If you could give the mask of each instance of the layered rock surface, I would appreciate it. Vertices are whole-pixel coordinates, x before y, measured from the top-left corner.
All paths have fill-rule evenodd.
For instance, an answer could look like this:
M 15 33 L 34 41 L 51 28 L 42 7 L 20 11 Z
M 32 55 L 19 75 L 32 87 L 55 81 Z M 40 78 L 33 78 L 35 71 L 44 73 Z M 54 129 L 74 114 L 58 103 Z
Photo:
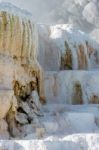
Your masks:
M 40 115 L 40 99 L 44 99 L 44 93 L 43 72 L 37 60 L 38 40 L 38 35 L 36 27 L 36 25 L 34 24 L 27 18 L 20 17 L 10 13 L 4 10 L 5 11 L 1 10 L 3 11 L 0 11 L 0 107 L 1 105 L 0 112 L 0 119 L 5 119 L 6 122 L 7 120 L 8 126 L 3 130 L 9 131 L 9 134 L 5 133 L 5 138 L 10 136 L 14 136 L 15 137 L 20 135 L 21 131 L 21 125 L 27 124 L 31 124 L 31 123 L 33 119 L 36 115 Z M 0 139 L 4 138 L 3 134 L 2 133 Z M 4 120 L 1 120 L 1 121 L 3 125 Z M 34 116 L 32 115 L 30 114 L 34 114 Z
M 66 150 L 67 149 L 75 150 L 84 149 L 82 150 L 91 149 L 99 149 L 99 105 L 98 107 L 99 99 L 99 59 L 98 61 L 99 55 L 98 44 L 87 35 L 70 25 L 37 25 L 33 24 L 31 20 L 26 16 L 26 18 L 10 13 L 6 11 L 0 11 L 0 140 L 0 149 L 6 149 L 10 150 L 17 149 L 27 150 L 38 149 L 46 150 L 51 149 L 51 150 L 60 149 Z M 84 0 L 74 2 L 82 6 L 86 6 L 88 2 Z M 73 9 L 68 8 L 68 11 L 72 13 L 75 9 L 75 14 L 79 13 L 74 5 Z M 85 12 L 83 12 L 84 17 L 90 22 L 93 23 L 93 18 L 90 20 Z M 45 101 L 45 96 L 47 103 L 45 106 L 41 106 L 40 100 L 43 104 Z M 11 141 L 3 140 L 4 139 L 12 139 Z M 12 140 L 15 136 L 18 140 Z M 89 6 L 87 8 L 90 12 Z M 42 78 L 44 73 L 44 79 Z
M 77 132 L 81 134 L 86 133 L 99 133 L 99 106 L 97 105 L 99 102 L 99 73 L 98 69 L 99 65 L 99 51 L 98 49 L 99 45 L 93 40 L 89 36 L 70 25 L 36 25 L 32 23 L 30 19 L 17 16 L 7 12 L 8 11 L 1 11 L 0 16 L 0 108 L 0 139 L 8 139 L 13 137 L 20 139 L 20 138 L 25 140 L 30 139 L 39 139 L 44 138 L 44 143 L 39 143 L 39 145 L 42 149 L 46 149 L 50 148 L 54 149 L 57 148 L 57 142 L 60 149 L 61 145 L 61 142 L 67 144 L 63 144 L 63 149 L 67 149 L 71 142 L 74 143 L 73 138 L 76 138 L 76 144 L 71 144 L 72 149 L 77 149 L 77 146 L 86 149 L 82 143 L 79 144 L 79 141 L 89 144 L 87 140 L 86 141 L 82 138 L 88 138 L 92 141 L 99 138 L 93 135 L 92 136 L 93 140 L 89 135 L 76 135 Z M 25 141 L 19 145 L 15 144 L 23 141 L 15 142 L 11 143 L 6 141 L 5 142 L 1 141 L 0 143 L 1 148 L 11 148 L 22 149 L 22 144 L 24 149 L 31 149 L 33 145 L 35 150 L 39 146 L 35 141 L 29 142 Z M 40 100 L 43 104 L 45 101 L 46 97 L 47 104 L 41 107 Z M 71 134 L 75 134 L 69 137 L 65 136 Z M 49 141 L 53 141 L 52 145 Z M 70 143 L 66 143 L 66 141 L 70 141 Z M 96 143 L 92 146 L 97 146 Z M 94 105 L 88 105 L 93 103 Z M 23 146 L 27 144 L 27 147 Z M 87 105 L 80 105 L 85 104 Z
M 99 54 L 99 48 L 98 50 L 99 45 L 85 33 L 79 30 L 71 25 L 51 25 L 53 26 L 46 25 L 42 25 L 40 24 L 38 28 L 39 30 L 39 52 L 38 59 L 45 71 L 45 94 L 47 101 L 51 102 L 50 101 L 62 103 L 64 102 L 68 104 L 82 104 L 95 103 L 99 103 L 99 97 L 98 92 L 99 88 L 98 77 L 99 72 L 98 74 L 99 60 L 98 62 Z

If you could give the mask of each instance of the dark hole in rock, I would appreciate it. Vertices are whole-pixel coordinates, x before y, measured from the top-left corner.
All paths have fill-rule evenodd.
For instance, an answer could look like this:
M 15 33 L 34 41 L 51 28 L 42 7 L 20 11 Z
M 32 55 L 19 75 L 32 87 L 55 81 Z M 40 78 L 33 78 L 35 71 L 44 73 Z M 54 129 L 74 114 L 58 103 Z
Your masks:
M 28 119 L 28 123 L 31 124 L 32 120 L 29 116 Z
M 20 107 L 18 107 L 17 111 L 21 113 L 23 113 L 28 114 Z

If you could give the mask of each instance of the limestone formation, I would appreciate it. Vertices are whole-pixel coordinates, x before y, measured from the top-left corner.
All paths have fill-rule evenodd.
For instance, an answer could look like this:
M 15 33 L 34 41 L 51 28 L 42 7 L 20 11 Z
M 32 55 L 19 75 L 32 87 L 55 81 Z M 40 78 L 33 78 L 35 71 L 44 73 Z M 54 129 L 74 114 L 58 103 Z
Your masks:
M 33 115 L 34 113 L 38 115 L 40 115 L 40 100 L 45 102 L 44 95 L 43 71 L 39 64 L 37 60 L 38 42 L 38 35 L 36 25 L 32 23 L 32 21 L 27 18 L 23 18 L 7 12 L 8 11 L 0 11 L 0 119 L 4 119 L 5 118 L 8 124 L 8 129 L 10 136 L 15 137 L 17 137 L 21 135 L 21 126 L 27 124 L 31 124 L 32 121 L 33 123 Z
M 54 72 L 52 71 L 46 72 L 45 77 L 45 96 L 47 97 L 47 101 L 50 102 L 62 103 L 69 104 L 80 104 L 78 105 L 87 104 L 99 104 L 99 72 L 97 71 L 83 71 L 85 70 L 79 71 L 80 70 L 74 71 L 69 71 L 65 70 L 67 71 Z M 54 91 L 54 86 L 56 87 Z
M 72 25 L 39 25 L 33 24 L 31 20 L 27 18 L 20 17 L 17 15 L 9 13 L 6 11 L 0 11 L 0 139 L 23 138 L 33 137 L 42 138 L 46 134 L 53 134 L 59 131 L 63 130 L 64 123 L 59 122 L 60 116 L 55 109 L 52 114 L 46 107 L 42 114 L 41 106 L 46 102 L 45 97 L 54 103 L 77 104 L 99 103 L 99 73 L 94 73 L 94 71 L 87 71 L 99 67 L 99 53 L 98 44 L 93 40 L 89 38 L 89 36 L 73 27 Z M 62 108 L 59 112 L 65 112 Z M 50 113 L 49 119 L 46 116 Z M 70 120 L 72 115 L 70 115 L 69 118 Z M 69 127 L 68 123 L 65 125 Z M 54 119 L 50 118 L 53 116 Z
M 98 44 L 93 40 L 86 34 L 80 31 L 76 28 L 71 25 L 67 24 L 54 25 L 48 26 L 50 25 L 44 25 L 40 24 L 39 26 L 38 24 L 39 34 L 39 53 L 38 58 L 40 63 L 46 71 L 72 70 L 85 70 L 93 68 L 93 64 L 92 62 L 94 57 L 94 61 L 95 65 L 97 63 L 95 59 L 97 59 L 95 55 L 95 53 L 99 53 L 98 48 Z

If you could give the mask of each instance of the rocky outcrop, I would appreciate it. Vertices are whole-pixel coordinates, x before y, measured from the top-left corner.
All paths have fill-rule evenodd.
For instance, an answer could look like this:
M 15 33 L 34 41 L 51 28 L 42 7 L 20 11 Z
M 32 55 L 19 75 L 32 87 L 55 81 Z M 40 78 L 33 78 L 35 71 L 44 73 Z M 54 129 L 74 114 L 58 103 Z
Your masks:
M 36 25 L 31 22 L 28 18 L 23 18 L 7 12 L 8 11 L 0 11 L 0 107 L 0 119 L 4 119 L 6 120 L 8 124 L 8 128 L 6 128 L 6 130 L 8 129 L 10 136 L 16 137 L 21 135 L 21 126 L 32 123 L 35 116 L 40 116 L 40 100 L 43 104 L 45 102 L 44 95 L 43 71 L 39 64 L 37 60 L 38 42 L 38 34 L 37 30 Z
M 7 74 L 5 72 L 8 64 L 9 69 L 10 69 L 8 73 L 11 79 L 11 77 L 13 78 L 9 81 L 13 80 L 13 82 L 18 80 L 22 82 L 25 84 L 31 81 L 32 81 L 33 76 L 35 78 L 37 77 L 39 86 L 38 88 L 40 93 L 41 91 L 41 89 L 40 84 L 42 80 L 42 70 L 37 60 L 38 39 L 36 27 L 31 21 L 27 19 L 23 19 L 17 16 L 12 15 L 4 11 L 1 11 L 0 16 L 1 16 L 0 29 L 0 65 L 1 67 L 4 66 L 4 74 L 2 71 L 2 76 L 3 75 Z M 12 88 L 10 83 L 9 89 L 13 89 Z M 22 73 L 26 75 L 23 77 Z M 20 75 L 20 71 L 22 72 Z M 41 95 L 43 94 L 38 93 Z M 2 68 L 0 69 L 2 70 Z M 26 80 L 27 78 L 27 82 Z

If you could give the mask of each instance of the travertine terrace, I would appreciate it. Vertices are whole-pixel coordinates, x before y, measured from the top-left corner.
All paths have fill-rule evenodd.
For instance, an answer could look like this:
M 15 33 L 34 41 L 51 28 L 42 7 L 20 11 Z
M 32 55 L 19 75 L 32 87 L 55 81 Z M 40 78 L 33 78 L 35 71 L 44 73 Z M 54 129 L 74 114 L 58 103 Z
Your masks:
M 84 150 L 96 147 L 95 150 L 99 148 L 99 143 L 94 141 L 94 140 L 98 141 L 99 137 L 99 99 L 99 46 L 97 42 L 93 40 L 90 36 L 79 30 L 72 25 L 68 24 L 52 25 L 36 24 L 31 19 L 26 16 L 22 16 L 15 13 L 12 13 L 6 10 L 0 10 L 0 141 L 0 148 L 6 150 L 4 149 L 12 150 L 16 149 L 33 150 L 45 150 L 63 149 L 79 150 L 79 147 Z M 91 146 L 90 142 L 94 142 Z M 10 139 L 12 141 L 6 141 Z

